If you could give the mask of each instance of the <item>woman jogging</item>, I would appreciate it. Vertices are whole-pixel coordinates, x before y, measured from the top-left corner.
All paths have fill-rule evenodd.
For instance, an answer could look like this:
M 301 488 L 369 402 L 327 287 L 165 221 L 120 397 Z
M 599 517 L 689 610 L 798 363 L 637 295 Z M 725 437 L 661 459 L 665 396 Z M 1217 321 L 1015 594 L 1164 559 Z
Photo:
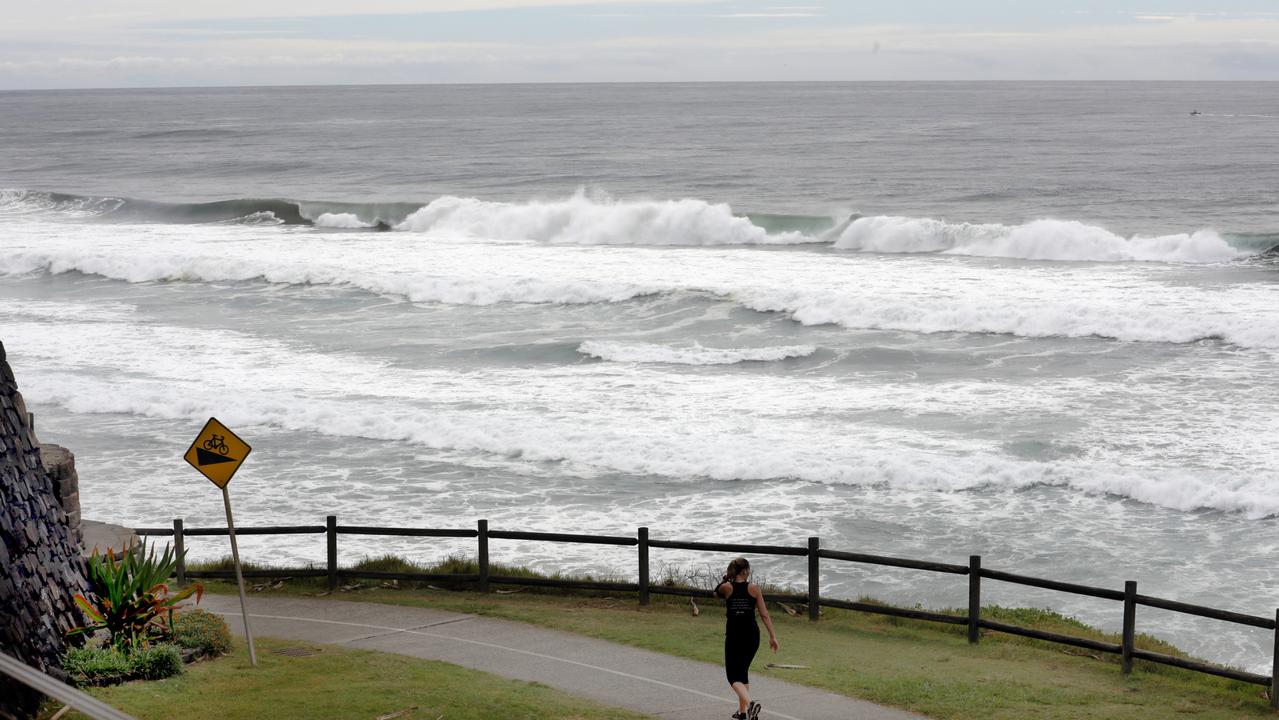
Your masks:
M 725 666 L 728 682 L 738 698 L 739 710 L 731 717 L 735 720 L 756 720 L 761 709 L 760 703 L 751 701 L 749 693 L 749 667 L 759 647 L 760 637 L 755 615 L 757 611 L 768 631 L 770 648 L 775 652 L 780 647 L 761 591 L 757 585 L 749 582 L 751 570 L 749 562 L 743 558 L 737 558 L 730 563 L 726 573 L 715 591 L 716 596 L 725 599 L 727 611 L 725 642 Z

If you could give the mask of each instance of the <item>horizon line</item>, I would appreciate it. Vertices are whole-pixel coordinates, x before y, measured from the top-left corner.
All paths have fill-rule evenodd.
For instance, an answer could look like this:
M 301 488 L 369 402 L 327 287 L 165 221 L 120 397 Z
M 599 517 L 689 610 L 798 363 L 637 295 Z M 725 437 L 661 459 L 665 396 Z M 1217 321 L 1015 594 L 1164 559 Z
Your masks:
M 288 83 L 108 86 L 18 88 L 0 88 L 0 93 L 47 92 L 100 92 L 154 90 L 199 90 L 273 88 L 307 89 L 314 88 L 440 87 L 562 86 L 623 85 L 651 86 L 658 85 L 697 85 L 822 84 L 826 85 L 885 84 L 948 84 L 952 85 L 973 84 L 1122 84 L 1133 83 L 1156 84 L 1262 84 L 1279 83 L 1279 79 L 1205 79 L 1183 80 L 1130 78 L 1126 79 L 1053 79 L 895 79 L 823 80 L 669 80 L 614 80 L 570 81 L 556 80 L 512 81 L 341 83 Z

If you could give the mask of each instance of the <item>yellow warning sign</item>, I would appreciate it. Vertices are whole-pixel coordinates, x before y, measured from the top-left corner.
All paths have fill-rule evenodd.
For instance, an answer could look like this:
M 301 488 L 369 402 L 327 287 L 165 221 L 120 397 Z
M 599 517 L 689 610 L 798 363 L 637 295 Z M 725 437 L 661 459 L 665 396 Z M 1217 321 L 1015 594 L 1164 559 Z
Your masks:
M 220 488 L 224 489 L 251 451 L 251 447 L 215 418 L 211 417 L 183 457 L 186 461 Z

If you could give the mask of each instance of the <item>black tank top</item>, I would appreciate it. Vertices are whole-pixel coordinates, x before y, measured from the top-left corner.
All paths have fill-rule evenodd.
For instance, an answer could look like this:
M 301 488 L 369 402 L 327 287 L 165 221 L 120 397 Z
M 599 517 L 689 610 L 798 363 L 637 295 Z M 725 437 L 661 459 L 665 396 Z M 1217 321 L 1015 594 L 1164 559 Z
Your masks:
M 732 591 L 725 601 L 727 613 L 727 623 L 730 627 L 747 626 L 755 626 L 755 619 L 756 603 L 755 598 L 749 594 L 749 582 L 731 582 Z

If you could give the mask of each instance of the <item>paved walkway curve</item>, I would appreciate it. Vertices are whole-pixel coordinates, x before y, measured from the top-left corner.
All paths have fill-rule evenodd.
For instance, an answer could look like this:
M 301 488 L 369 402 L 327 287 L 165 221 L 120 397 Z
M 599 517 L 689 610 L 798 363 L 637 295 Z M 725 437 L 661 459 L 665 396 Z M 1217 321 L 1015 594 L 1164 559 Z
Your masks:
M 721 667 L 526 624 L 438 610 L 384 604 L 303 598 L 254 596 L 249 599 L 250 619 L 256 636 L 333 644 L 443 661 L 514 679 L 534 681 L 606 704 L 670 720 L 726 720 L 734 710 L 735 699 L 727 686 Z M 752 695 L 766 707 L 761 717 L 780 720 L 919 720 L 922 716 L 759 675 L 752 683 Z M 206 595 L 200 607 L 224 615 L 234 632 L 243 635 L 238 598 L 232 595 Z

